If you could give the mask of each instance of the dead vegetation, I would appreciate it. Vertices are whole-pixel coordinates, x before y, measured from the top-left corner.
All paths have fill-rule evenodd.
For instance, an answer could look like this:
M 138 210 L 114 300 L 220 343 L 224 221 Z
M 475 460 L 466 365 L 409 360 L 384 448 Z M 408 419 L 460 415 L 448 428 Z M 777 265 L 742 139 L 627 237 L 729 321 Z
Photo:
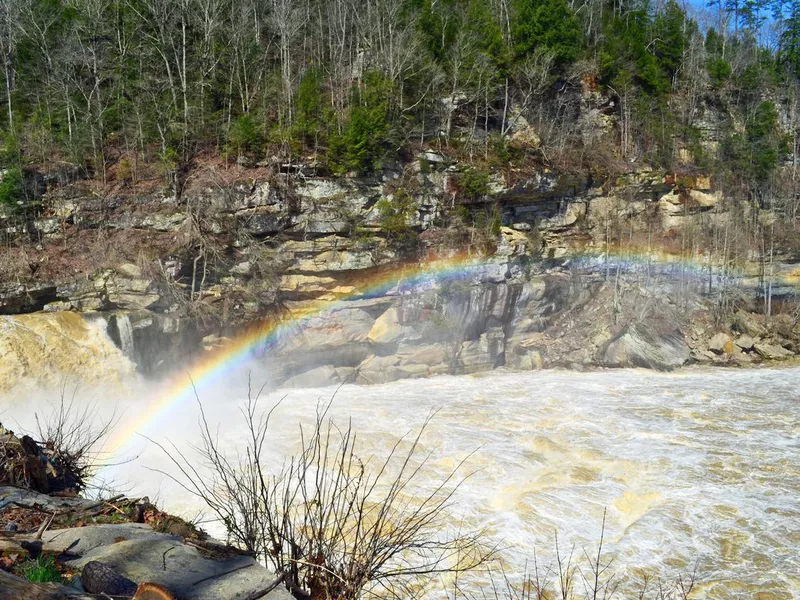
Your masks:
M 271 564 L 282 583 L 298 598 L 352 600 L 372 595 L 396 598 L 416 597 L 420 579 L 434 579 L 440 574 L 468 571 L 486 563 L 495 550 L 483 546 L 484 532 L 463 530 L 448 523 L 447 510 L 466 475 L 462 475 L 465 457 L 445 479 L 429 489 L 419 481 L 431 454 L 423 450 L 420 441 L 428 421 L 415 433 L 401 437 L 385 457 L 361 458 L 352 425 L 339 428 L 328 418 L 328 405 L 320 407 L 311 431 L 301 430 L 301 450 L 274 473 L 268 472 L 265 450 L 271 411 L 259 417 L 259 393 L 250 393 L 242 412 L 248 437 L 246 450 L 235 457 L 229 456 L 201 410 L 201 442 L 198 449 L 203 465 L 181 452 L 177 447 L 158 444 L 181 474 L 173 479 L 190 493 L 201 499 L 226 528 L 231 541 Z
M 614 568 L 614 559 L 604 554 L 606 514 L 604 514 L 600 537 L 596 550 L 578 549 L 573 545 L 566 551 L 559 543 L 558 533 L 555 534 L 553 558 L 546 562 L 541 561 L 535 550 L 532 558 L 521 574 L 508 573 L 502 566 L 495 566 L 489 572 L 489 585 L 477 593 L 462 589 L 457 579 L 447 594 L 448 600 L 669 600 L 690 600 L 697 581 L 697 565 L 689 576 L 679 575 L 675 580 L 666 580 L 641 570 L 632 577 L 626 577 Z

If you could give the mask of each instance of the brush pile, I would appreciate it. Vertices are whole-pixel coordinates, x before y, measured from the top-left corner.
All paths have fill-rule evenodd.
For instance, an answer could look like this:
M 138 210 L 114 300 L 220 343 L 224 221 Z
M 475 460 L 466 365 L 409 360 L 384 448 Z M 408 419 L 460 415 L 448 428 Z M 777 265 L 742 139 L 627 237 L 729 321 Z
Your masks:
M 7 485 L 48 494 L 76 494 L 85 487 L 86 472 L 74 458 L 62 451 L 58 451 L 53 441 L 38 442 L 28 435 L 18 436 L 0 424 L 0 485 Z

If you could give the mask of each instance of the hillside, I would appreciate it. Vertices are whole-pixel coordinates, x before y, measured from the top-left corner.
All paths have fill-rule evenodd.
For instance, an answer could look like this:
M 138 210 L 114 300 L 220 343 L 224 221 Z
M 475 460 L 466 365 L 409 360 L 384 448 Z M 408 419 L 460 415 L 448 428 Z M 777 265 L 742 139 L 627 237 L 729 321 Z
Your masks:
M 769 20 L 750 3 L 690 15 L 675 2 L 618 4 L 609 2 L 417 0 L 291 2 L 243 0 L 27 1 L 2 4 L 0 45 L 5 77 L 0 221 L 5 240 L 0 268 L 0 310 L 5 314 L 71 311 L 101 316 L 118 347 L 144 371 L 154 371 L 201 347 L 212 348 L 264 318 L 290 320 L 324 305 L 350 309 L 320 327 L 332 345 L 301 369 L 335 380 L 366 372 L 363 381 L 497 367 L 641 365 L 665 368 L 691 361 L 738 364 L 790 356 L 798 351 L 797 287 L 800 235 L 797 183 L 797 9 L 792 2 L 777 3 Z M 460 274 L 458 284 L 408 298 L 402 287 L 367 293 L 377 279 L 398 281 L 453 259 L 485 265 L 479 275 Z M 631 357 L 612 344 L 621 339 L 638 345 L 640 324 L 658 335 L 669 355 Z M 409 349 L 397 341 L 420 322 Z M 21 356 L 24 340 L 14 336 L 9 355 Z M 308 354 L 302 344 L 282 349 L 295 357 Z M 27 331 L 8 316 L 6 331 Z M 285 379 L 299 375 L 294 366 L 279 375 Z

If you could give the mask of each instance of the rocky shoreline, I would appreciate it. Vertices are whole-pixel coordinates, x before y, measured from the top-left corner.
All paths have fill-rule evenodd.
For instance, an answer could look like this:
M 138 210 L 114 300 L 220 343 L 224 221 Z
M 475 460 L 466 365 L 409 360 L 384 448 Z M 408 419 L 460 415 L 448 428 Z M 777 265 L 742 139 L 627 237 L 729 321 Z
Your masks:
M 283 168 L 204 165 L 178 192 L 154 182 L 131 188 L 84 180 L 76 169 L 62 177 L 41 176 L 42 218 L 24 224 L 24 235 L 8 247 L 0 284 L 0 386 L 29 377 L 56 380 L 65 373 L 85 373 L 94 360 L 108 360 L 114 353 L 144 375 L 160 375 L 217 348 L 264 319 L 291 321 L 311 307 L 326 307 L 301 330 L 255 355 L 270 367 L 279 383 L 302 385 L 353 381 L 366 384 L 445 373 L 475 373 L 503 366 L 509 369 L 618 367 L 677 368 L 685 364 L 733 365 L 783 360 L 800 353 L 796 276 L 799 256 L 779 249 L 770 265 L 769 304 L 781 308 L 764 317 L 765 264 L 748 257 L 735 270 L 719 267 L 710 253 L 686 252 L 681 247 L 700 243 L 699 232 L 733 223 L 738 216 L 709 179 L 642 169 L 611 180 L 543 171 L 490 170 L 480 195 L 464 192 L 465 166 L 428 151 L 408 163 L 389 166 L 380 178 L 314 177 L 299 166 Z M 433 257 L 461 252 L 486 263 L 481 275 L 413 291 L 399 284 L 378 297 L 358 295 L 361 286 L 400 264 L 424 265 Z M 118 350 L 96 340 L 71 314 L 98 326 Z M 409 207 L 397 222 L 385 211 L 396 202 Z M 11 217 L 0 215 L 0 226 L 19 235 Z M 70 350 L 71 336 L 81 352 Z
M 282 334 L 251 346 L 252 358 L 276 387 L 313 387 L 343 383 L 372 384 L 443 374 L 470 374 L 501 368 L 520 371 L 548 368 L 587 369 L 603 367 L 638 367 L 669 371 L 686 365 L 741 366 L 778 363 L 796 357 L 800 348 L 800 328 L 787 314 L 769 319 L 738 309 L 725 324 L 716 324 L 703 296 L 695 290 L 679 298 L 674 285 L 661 283 L 642 284 L 629 274 L 610 285 L 598 274 L 578 277 L 557 273 L 512 278 L 494 266 L 495 280 L 459 281 L 440 284 L 434 279 L 413 289 L 397 288 L 382 296 L 338 302 L 284 329 Z M 81 382 L 122 381 L 136 370 L 146 375 L 161 360 L 161 371 L 178 370 L 211 353 L 223 353 L 233 337 L 201 334 L 198 330 L 150 333 L 159 316 L 147 312 L 82 314 L 69 311 L 1 317 L 0 382 L 7 389 L 21 380 L 53 386 L 71 373 L 86 373 Z M 292 324 L 291 313 L 284 320 Z
M 146 600 L 242 600 L 286 600 L 292 597 L 281 587 L 281 580 L 245 552 L 210 538 L 193 524 L 162 512 L 146 498 L 126 498 L 123 494 L 87 499 L 76 494 L 87 484 L 79 469 L 92 465 L 62 459 L 70 449 L 62 448 L 52 441 L 40 445 L 27 435 L 19 437 L 0 426 L 0 600 L 34 598 L 41 600 L 104 598 Z

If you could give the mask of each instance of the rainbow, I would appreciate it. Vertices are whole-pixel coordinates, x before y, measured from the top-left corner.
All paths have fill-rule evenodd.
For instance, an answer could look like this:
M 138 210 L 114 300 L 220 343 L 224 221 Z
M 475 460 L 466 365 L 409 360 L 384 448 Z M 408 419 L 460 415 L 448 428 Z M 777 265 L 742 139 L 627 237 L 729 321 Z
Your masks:
M 386 269 L 377 269 L 375 273 L 356 281 L 334 300 L 329 297 L 303 304 L 302 307 L 263 321 L 247 329 L 220 348 L 209 352 L 192 364 L 165 386 L 163 390 L 130 421 L 120 428 L 106 445 L 105 452 L 113 457 L 126 448 L 141 434 L 146 434 L 151 425 L 158 422 L 174 407 L 194 400 L 197 392 L 235 373 L 255 357 L 262 354 L 281 340 L 299 332 L 313 319 L 323 318 L 346 306 L 348 302 L 379 297 L 391 292 L 396 288 L 398 292 L 423 289 L 451 281 L 479 278 L 491 268 L 491 263 L 480 258 L 463 254 L 455 254 L 448 257 L 439 257 L 419 263 L 402 263 Z
M 350 302 L 392 294 L 396 295 L 433 288 L 450 281 L 494 281 L 507 267 L 507 259 L 483 257 L 461 253 L 447 256 L 434 256 L 422 261 L 407 262 L 384 268 L 376 268 L 371 274 L 353 282 L 349 287 L 336 290 L 339 295 L 305 303 L 301 307 L 265 321 L 244 331 L 221 348 L 209 352 L 175 377 L 129 422 L 120 427 L 106 447 L 106 452 L 115 456 L 129 446 L 139 434 L 146 434 L 152 425 L 161 421 L 172 408 L 195 399 L 195 394 L 207 387 L 237 373 L 248 362 L 267 351 L 277 343 L 303 329 L 313 319 L 323 318 L 343 308 Z M 688 258 L 657 252 L 628 250 L 607 255 L 604 251 L 576 253 L 560 261 L 597 273 L 610 269 L 672 277 L 692 277 L 705 282 L 710 276 L 719 277 L 722 273 L 708 258 L 700 255 Z M 800 283 L 800 271 L 780 278 L 780 283 L 796 286 Z M 742 279 L 752 277 L 752 273 L 739 271 L 732 275 Z

